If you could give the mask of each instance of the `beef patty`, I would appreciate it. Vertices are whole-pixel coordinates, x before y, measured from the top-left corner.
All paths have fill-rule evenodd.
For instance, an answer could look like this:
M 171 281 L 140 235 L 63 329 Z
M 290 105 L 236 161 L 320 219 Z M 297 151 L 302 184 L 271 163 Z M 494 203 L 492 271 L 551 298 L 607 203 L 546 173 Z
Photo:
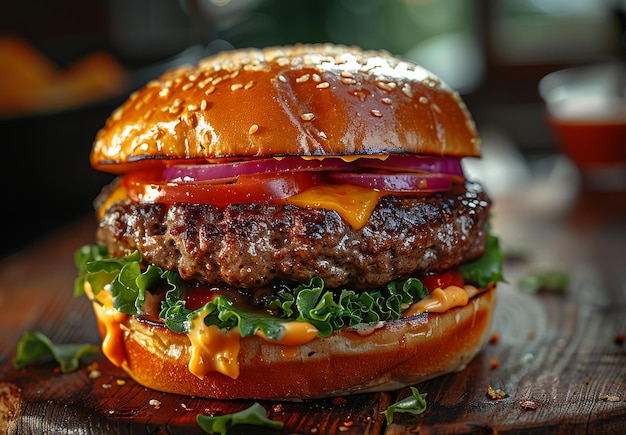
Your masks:
M 384 196 L 380 200 L 366 225 L 358 230 L 353 229 L 334 211 L 285 205 L 251 204 L 233 205 L 223 208 L 207 205 L 189 205 L 140 204 L 124 201 L 115 203 L 107 209 L 99 224 L 96 240 L 107 245 L 112 256 L 119 256 L 139 250 L 147 263 L 178 271 L 183 278 L 218 285 L 224 284 L 243 289 L 250 289 L 267 285 L 272 282 L 308 282 L 314 275 L 323 278 L 328 288 L 349 287 L 356 289 L 380 287 L 393 280 L 446 270 L 483 254 L 486 235 L 486 228 L 491 201 L 478 183 L 457 184 L 451 191 L 426 197 Z

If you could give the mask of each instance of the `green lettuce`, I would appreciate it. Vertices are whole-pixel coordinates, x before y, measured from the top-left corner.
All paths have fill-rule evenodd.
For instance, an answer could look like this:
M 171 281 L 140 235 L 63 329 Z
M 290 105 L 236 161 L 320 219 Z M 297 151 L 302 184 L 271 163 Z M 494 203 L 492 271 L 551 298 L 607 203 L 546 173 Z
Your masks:
M 262 426 L 279 431 L 283 429 L 285 423 L 278 421 L 272 420 L 267 417 L 265 409 L 259 403 L 255 402 L 252 406 L 239 412 L 217 416 L 212 416 L 200 414 L 196 415 L 196 422 L 203 431 L 208 434 L 215 434 L 226 435 L 229 429 L 237 425 L 243 425 Z
M 52 357 L 59 365 L 61 372 L 66 373 L 74 371 L 79 367 L 79 360 L 98 351 L 99 346 L 91 344 L 55 344 L 44 334 L 38 331 L 30 332 L 26 331 L 18 342 L 15 356 L 13 360 L 13 366 L 18 369 L 25 367 L 30 364 Z
M 418 415 L 426 411 L 427 403 L 425 399 L 427 393 L 419 393 L 418 389 L 414 387 L 410 387 L 412 395 L 390 405 L 386 410 L 380 413 L 385 415 L 387 424 L 391 424 L 393 421 L 393 417 L 395 413 L 409 413 L 413 415 Z
M 504 255 L 499 246 L 499 241 L 497 237 L 492 235 L 487 235 L 486 247 L 484 255 L 473 261 L 468 262 L 461 265 L 460 269 L 466 281 L 466 282 L 475 284 L 482 288 L 486 287 L 493 282 L 505 282 L 503 271 Z

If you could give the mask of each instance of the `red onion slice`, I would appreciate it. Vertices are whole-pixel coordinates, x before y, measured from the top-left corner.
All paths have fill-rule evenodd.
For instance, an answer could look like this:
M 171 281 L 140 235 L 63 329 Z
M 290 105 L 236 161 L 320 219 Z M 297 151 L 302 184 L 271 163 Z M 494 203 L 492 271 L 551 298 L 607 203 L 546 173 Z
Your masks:
M 410 155 L 391 155 L 384 159 L 359 159 L 358 163 L 361 168 L 381 169 L 389 171 L 406 173 L 411 172 L 419 172 L 440 173 L 463 177 L 463 172 L 460 159 L 451 157 L 444 157 L 440 158 L 434 157 L 426 157 Z
M 194 182 L 218 182 L 232 180 L 242 175 L 248 175 L 292 172 L 353 170 L 353 165 L 338 158 L 313 159 L 309 160 L 298 157 L 285 157 L 278 159 L 273 158 L 263 159 L 256 159 L 226 163 L 179 165 L 171 166 L 164 168 L 162 176 L 165 181 L 189 183 Z
M 391 192 L 406 193 L 429 193 L 445 191 L 451 189 L 451 181 L 450 176 L 443 174 L 432 174 L 426 173 L 422 174 L 412 173 L 387 173 L 389 174 L 375 173 L 335 172 L 327 174 L 334 182 L 350 184 Z

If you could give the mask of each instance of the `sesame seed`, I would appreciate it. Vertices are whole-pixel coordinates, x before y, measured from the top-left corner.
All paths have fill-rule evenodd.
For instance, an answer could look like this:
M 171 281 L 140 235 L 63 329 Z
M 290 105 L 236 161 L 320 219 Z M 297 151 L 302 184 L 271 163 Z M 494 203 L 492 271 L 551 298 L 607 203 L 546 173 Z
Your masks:
M 234 71 L 234 72 L 230 74 L 230 78 L 232 79 L 237 77 L 239 74 L 239 70 L 238 70 Z
M 196 79 L 197 81 L 198 75 L 196 74 L 191 74 L 188 76 L 188 80 L 192 82 L 194 82 Z
M 161 97 L 165 97 L 168 96 L 169 92 L 169 88 L 165 87 L 167 88 L 162 88 L 159 93 L 160 98 Z
M 146 112 L 145 113 L 143 117 L 145 120 L 149 119 L 149 118 L 153 113 L 155 109 L 153 107 Z
M 434 111 L 440 114 L 442 113 L 442 111 L 440 107 L 436 104 L 433 104 L 431 105 Z
M 120 119 L 122 117 L 123 113 L 123 109 L 119 108 L 121 109 L 118 109 L 113 112 L 112 119 L 116 121 Z
M 387 105 L 391 105 L 392 104 L 392 100 L 390 98 L 386 97 L 385 97 L 381 99 L 381 102 Z
M 239 83 L 231 85 L 231 91 L 235 91 L 243 88 L 244 85 Z
M 200 109 L 202 110 L 206 110 L 207 106 L 207 102 L 206 100 L 202 100 L 200 105 Z
M 340 75 L 344 78 L 353 78 L 353 74 L 347 71 L 342 71 Z
M 314 119 L 315 117 L 315 115 L 314 114 L 309 112 L 310 113 L 304 113 L 301 115 L 301 119 L 305 121 L 310 121 Z
M 395 89 L 397 85 L 396 84 L 395 82 L 388 82 L 378 81 L 376 84 L 377 87 L 388 92 L 389 92 Z
M 143 101 L 139 100 L 134 106 L 135 111 L 136 110 L 139 110 L 143 105 Z
M 424 96 L 422 96 L 419 98 L 419 102 L 423 104 L 428 104 L 429 102 L 428 98 Z
M 402 91 L 407 97 L 412 98 L 413 98 L 413 92 L 409 84 L 407 83 L 406 82 L 402 88 Z
M 150 399 L 149 401 L 149 405 L 153 406 L 155 409 L 159 409 L 161 405 L 161 402 L 159 400 L 155 399 Z
M 173 103 L 174 108 L 175 107 L 178 107 L 182 105 L 183 101 L 182 99 L 178 98 L 176 98 Z
M 286 83 L 289 81 L 282 75 L 278 75 L 278 78 L 281 82 Z
M 190 104 L 187 106 L 187 110 L 190 111 L 196 111 L 198 108 L 198 106 L 194 104 Z
M 186 91 L 194 86 L 194 84 L 193 82 L 189 82 L 184 85 L 183 85 L 181 89 L 184 91 Z
M 321 80 L 321 78 L 319 74 L 313 74 L 312 77 L 313 81 L 318 82 L 322 81 Z
M 296 81 L 298 83 L 302 83 L 307 82 L 310 78 L 310 74 L 305 74 L 302 76 L 297 78 Z
M 321 89 L 327 88 L 331 85 L 327 82 L 323 82 L 316 85 L 316 88 Z
M 382 113 L 378 110 L 374 109 L 373 108 L 370 112 L 372 116 L 377 117 L 382 117 Z
M 249 129 L 248 134 L 252 135 L 258 131 L 259 127 L 257 124 L 252 124 Z
M 211 86 L 205 91 L 205 95 L 208 95 L 214 92 L 216 88 L 215 87 L 213 84 L 212 86 Z
M 327 135 L 322 131 L 319 131 L 318 135 L 322 138 L 325 139 L 327 139 Z
M 254 82 L 253 81 L 249 81 L 244 87 L 245 90 L 248 90 L 254 86 Z
M 342 77 L 341 79 L 342 83 L 349 85 L 350 84 L 356 84 L 357 82 L 356 80 L 352 78 L 348 78 Z
M 211 79 L 213 78 L 209 77 L 205 79 L 199 82 L 198 83 L 198 87 L 201 89 L 205 89 L 203 88 L 213 80 Z
M 212 80 L 212 84 L 215 86 L 222 82 L 223 81 L 223 77 L 216 77 L 216 78 Z

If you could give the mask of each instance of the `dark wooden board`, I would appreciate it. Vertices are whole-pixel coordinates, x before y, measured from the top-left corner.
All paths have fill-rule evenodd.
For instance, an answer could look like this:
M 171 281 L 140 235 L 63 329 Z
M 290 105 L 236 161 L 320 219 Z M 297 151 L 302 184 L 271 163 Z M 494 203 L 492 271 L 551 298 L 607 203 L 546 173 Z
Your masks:
M 427 393 L 428 410 L 419 416 L 399 415 L 387 426 L 380 412 L 394 401 L 409 394 L 407 390 L 304 402 L 261 402 L 271 418 L 285 422 L 285 433 L 367 433 L 371 434 L 454 433 L 626 433 L 626 347 L 615 340 L 626 328 L 626 194 L 582 195 L 575 204 L 555 213 L 544 213 L 521 204 L 517 198 L 501 199 L 494 212 L 494 225 L 506 250 L 511 253 L 506 268 L 508 283 L 500 285 L 493 331 L 497 338 L 463 371 L 417 385 L 420 391 Z M 72 284 L 76 273 L 71 255 L 77 246 L 92 241 L 93 220 L 87 219 L 69 225 L 65 230 L 9 258 L 0 265 L 0 432 L 23 433 L 201 433 L 195 422 L 196 413 L 231 413 L 249 406 L 253 401 L 220 401 L 185 397 L 152 391 L 138 385 L 98 354 L 85 359 L 77 372 L 60 375 L 52 362 L 15 371 L 10 364 L 17 340 L 25 330 L 41 330 L 56 342 L 99 342 L 93 314 L 85 298 L 72 298 Z M 517 283 L 526 273 L 543 268 L 563 270 L 571 277 L 566 293 L 530 293 L 522 291 Z M 492 399 L 487 393 L 489 386 L 507 392 L 503 399 Z M 100 377 L 91 379 L 91 363 L 97 363 Z M 520 407 L 521 401 L 533 401 L 537 409 Z M 601 400 L 601 395 L 618 396 L 620 401 Z M 153 398 L 161 402 L 158 407 L 150 402 Z

